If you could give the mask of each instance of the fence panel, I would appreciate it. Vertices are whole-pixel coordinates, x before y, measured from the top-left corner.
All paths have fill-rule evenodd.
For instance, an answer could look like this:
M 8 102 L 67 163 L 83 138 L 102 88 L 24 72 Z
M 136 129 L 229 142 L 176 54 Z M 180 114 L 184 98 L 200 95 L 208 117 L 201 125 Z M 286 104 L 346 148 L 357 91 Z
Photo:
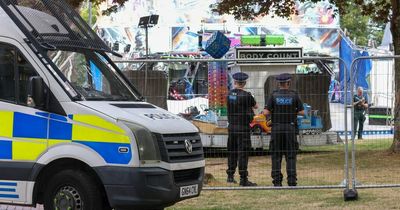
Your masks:
M 226 113 L 227 92 L 232 86 L 231 73 L 239 71 L 247 73 L 250 78 L 245 89 L 253 94 L 259 105 L 254 113 L 259 114 L 265 105 L 265 101 L 276 87 L 275 77 L 278 73 L 289 71 L 286 64 L 277 65 L 241 66 L 236 64 L 240 61 L 251 62 L 263 62 L 259 59 L 228 59 L 214 60 L 198 59 L 123 61 L 118 62 L 131 82 L 142 92 L 144 99 L 183 117 L 189 120 L 199 128 L 206 155 L 206 163 L 205 190 L 231 190 L 306 189 L 350 188 L 350 181 L 353 189 L 368 188 L 400 187 L 400 170 L 397 166 L 400 162 L 397 154 L 391 153 L 389 149 L 393 140 L 394 90 L 394 76 L 393 59 L 400 59 L 400 56 L 360 57 L 353 62 L 349 71 L 344 71 L 344 78 L 350 77 L 350 83 L 345 82 L 342 87 L 336 88 L 337 83 L 331 83 L 332 73 L 329 69 L 333 65 L 325 62 L 331 60 L 342 62 L 339 58 L 301 58 L 307 63 L 317 64 L 317 71 L 305 72 L 293 71 L 291 87 L 297 90 L 303 102 L 308 104 L 306 117 L 299 119 L 299 133 L 297 137 L 300 147 L 297 157 L 297 187 L 288 187 L 286 183 L 285 160 L 282 161 L 283 187 L 273 187 L 271 175 L 271 153 L 268 149 L 271 142 L 271 135 L 267 128 L 252 129 L 248 169 L 250 180 L 259 185 L 251 187 L 243 187 L 236 183 L 227 183 L 227 160 L 230 153 L 226 150 L 228 134 Z M 354 127 L 356 121 L 357 113 L 353 105 L 359 81 L 360 69 L 358 62 L 372 60 L 372 70 L 370 74 L 369 88 L 365 92 L 369 102 L 362 139 L 358 139 Z M 267 121 L 262 115 L 255 118 L 255 125 L 261 125 Z M 30 209 L 26 208 L 0 205 L 0 209 Z M 227 69 L 219 70 L 215 62 L 224 64 Z M 269 61 L 287 61 L 291 59 L 269 59 Z M 237 170 L 234 177 L 239 181 Z M 351 150 L 351 164 L 348 163 Z M 315 126 L 309 128 L 303 125 Z M 327 87 L 328 83 L 334 87 Z M 350 171 L 353 176 L 349 178 Z M 318 121 L 322 124 L 319 128 Z
M 271 155 L 269 148 L 271 138 L 269 121 L 261 114 L 266 101 L 278 85 L 275 79 L 276 75 L 286 72 L 292 72 L 291 89 L 298 91 L 301 101 L 308 104 L 306 116 L 297 120 L 300 127 L 297 137 L 300 147 L 297 157 L 297 169 L 298 185 L 290 189 L 298 189 L 343 188 L 348 187 L 346 165 L 346 133 L 344 109 L 343 101 L 345 97 L 342 90 L 332 82 L 334 71 L 341 59 L 327 57 L 321 58 L 292 58 L 301 63 L 291 64 L 291 59 L 267 59 L 271 63 L 267 65 L 261 59 L 222 59 L 218 60 L 194 59 L 168 59 L 132 61 L 122 61 L 118 64 L 124 66 L 124 74 L 131 75 L 133 71 L 149 71 L 141 74 L 146 78 L 139 81 L 143 83 L 152 84 L 141 90 L 144 94 L 144 98 L 156 98 L 163 99 L 165 95 L 157 95 L 157 89 L 166 89 L 159 83 L 150 81 L 159 81 L 160 75 L 166 75 L 168 86 L 168 94 L 167 107 L 169 111 L 188 119 L 199 128 L 206 156 L 206 166 L 205 189 L 213 190 L 228 189 L 243 189 L 239 184 L 239 174 L 237 168 L 235 175 L 236 183 L 227 183 L 228 156 L 232 153 L 227 151 L 228 132 L 227 125 L 227 96 L 229 89 L 233 88 L 232 74 L 239 71 L 249 74 L 245 89 L 253 95 L 257 102 L 258 108 L 254 110 L 256 116 L 252 124 L 251 137 L 252 150 L 248 151 L 249 157 L 248 166 L 249 180 L 258 184 L 252 189 L 274 189 L 271 176 Z M 287 186 L 285 156 L 283 156 L 282 164 L 283 186 Z M 161 71 L 166 74 L 148 73 L 152 71 Z M 137 81 L 132 83 L 140 85 Z M 246 62 L 243 66 L 240 62 Z
M 336 68 L 330 61 L 343 62 L 338 58 L 301 58 L 307 64 L 316 64 L 317 68 L 311 69 L 304 65 L 307 70 L 295 71 L 294 66 L 284 64 L 292 59 L 269 59 L 269 61 L 280 61 L 281 65 L 246 65 L 240 68 L 235 68 L 235 63 L 241 59 L 202 60 L 196 59 L 129 61 L 121 61 L 117 63 L 127 77 L 142 93 L 145 100 L 191 121 L 200 131 L 206 157 L 206 163 L 205 190 L 233 190 L 306 189 L 321 189 L 344 188 L 349 189 L 348 140 L 350 136 L 347 127 L 351 120 L 351 115 L 345 107 L 346 101 L 347 83 L 342 88 L 336 87 L 337 83 L 330 83 L 333 77 L 331 68 Z M 232 86 L 231 73 L 239 71 L 246 72 L 250 78 L 245 89 L 252 93 L 259 104 L 259 108 L 255 110 L 255 114 L 259 114 L 263 109 L 266 100 L 277 87 L 274 77 L 280 73 L 289 71 L 293 73 L 291 88 L 297 90 L 303 102 L 307 103 L 307 115 L 299 120 L 299 134 L 297 138 L 300 145 L 297 157 L 297 187 L 288 187 L 286 183 L 286 160 L 282 160 L 283 187 L 276 187 L 272 186 L 271 169 L 271 153 L 268 149 L 271 141 L 270 126 L 265 127 L 267 120 L 261 115 L 255 118 L 254 125 L 259 125 L 261 129 L 256 126 L 252 129 L 248 168 L 249 179 L 258 185 L 251 187 L 242 187 L 237 183 L 227 183 L 227 158 L 230 153 L 226 150 L 228 137 L 226 111 L 226 99 L 228 91 Z M 0 205 L 0 209 L 31 209 L 27 208 Z M 226 69 L 220 70 L 216 67 L 215 61 L 226 65 Z M 246 62 L 263 62 L 259 59 L 247 59 Z M 234 178 L 239 181 L 237 170 Z
M 400 162 L 399 156 L 391 152 L 391 147 L 393 142 L 394 128 L 394 105 L 395 101 L 394 82 L 394 61 L 399 59 L 400 56 L 373 56 L 369 57 L 361 57 L 353 61 L 351 69 L 352 69 L 350 89 L 354 104 L 351 107 L 351 121 L 352 139 L 351 143 L 352 153 L 352 182 L 353 188 L 373 188 L 400 187 L 400 168 L 396 167 Z M 365 72 L 361 64 L 371 63 L 372 69 L 369 76 L 370 80 L 368 90 L 361 94 L 361 85 L 360 78 L 365 77 Z M 361 95 L 368 101 L 368 107 L 365 111 L 355 104 L 355 103 Z M 360 124 L 363 124 L 363 131 L 360 133 Z

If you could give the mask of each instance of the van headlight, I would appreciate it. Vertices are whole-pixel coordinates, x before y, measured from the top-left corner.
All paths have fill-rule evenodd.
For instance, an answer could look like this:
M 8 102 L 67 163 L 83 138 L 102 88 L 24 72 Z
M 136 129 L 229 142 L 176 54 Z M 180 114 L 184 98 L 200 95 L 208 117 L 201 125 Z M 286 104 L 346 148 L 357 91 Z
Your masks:
M 156 136 L 152 133 L 146 128 L 140 125 L 131 123 L 126 123 L 126 124 L 132 131 L 135 137 L 137 144 L 139 155 L 139 159 L 142 161 L 161 161 L 160 152 L 158 145 Z

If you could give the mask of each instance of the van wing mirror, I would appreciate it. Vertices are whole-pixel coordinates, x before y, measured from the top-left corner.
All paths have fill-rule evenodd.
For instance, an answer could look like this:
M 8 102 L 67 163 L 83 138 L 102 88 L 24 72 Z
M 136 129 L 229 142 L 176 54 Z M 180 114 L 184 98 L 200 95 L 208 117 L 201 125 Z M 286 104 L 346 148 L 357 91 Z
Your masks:
M 46 103 L 45 104 L 46 99 L 45 88 L 44 82 L 42 78 L 38 76 L 34 76 L 29 78 L 27 104 L 28 106 L 38 108 L 44 108 Z

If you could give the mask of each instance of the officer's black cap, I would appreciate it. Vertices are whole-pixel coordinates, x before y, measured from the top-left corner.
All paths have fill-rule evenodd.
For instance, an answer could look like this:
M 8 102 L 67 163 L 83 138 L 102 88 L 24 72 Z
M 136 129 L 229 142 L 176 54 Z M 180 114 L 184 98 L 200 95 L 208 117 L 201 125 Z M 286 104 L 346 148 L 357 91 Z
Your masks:
M 276 77 L 276 80 L 279 82 L 287 82 L 291 80 L 291 75 L 287 73 L 283 73 L 279 75 Z
M 232 76 L 234 80 L 239 82 L 243 82 L 247 80 L 249 76 L 245 73 L 241 72 L 239 72 L 232 75 Z

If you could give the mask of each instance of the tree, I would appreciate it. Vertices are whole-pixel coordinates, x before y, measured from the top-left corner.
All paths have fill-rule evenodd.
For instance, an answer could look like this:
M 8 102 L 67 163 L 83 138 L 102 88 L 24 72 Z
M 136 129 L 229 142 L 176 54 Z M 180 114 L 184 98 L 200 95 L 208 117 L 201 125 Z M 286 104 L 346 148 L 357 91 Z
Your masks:
M 87 0 L 67 0 L 68 3 L 75 8 L 78 8 L 83 2 L 87 2 Z M 113 3 L 118 3 L 116 4 L 122 5 L 129 0 L 113 0 Z M 93 4 L 97 5 L 107 0 L 90 0 Z
M 378 46 L 379 46 L 383 37 L 385 24 L 384 22 L 377 22 L 368 15 L 360 15 L 359 7 L 352 2 L 350 2 L 349 7 L 345 9 L 348 12 L 340 17 L 340 24 L 342 29 L 347 29 L 349 36 L 352 40 L 356 39 L 356 45 L 367 46 L 370 40 L 375 40 Z
M 356 5 L 359 9 L 361 15 L 366 15 L 372 17 L 373 20 L 377 22 L 390 22 L 393 41 L 394 51 L 395 55 L 400 55 L 400 0 L 376 0 L 372 1 L 356 0 L 331 0 L 329 1 L 337 7 L 335 14 L 339 14 L 344 15 L 349 12 L 347 9 L 352 4 Z M 214 6 L 214 11 L 215 11 L 221 14 L 230 14 L 234 15 L 236 19 L 252 19 L 258 16 L 270 15 L 287 18 L 294 14 L 298 14 L 295 8 L 295 0 L 225 0 L 221 0 Z M 394 136 L 393 143 L 391 147 L 392 151 L 396 152 L 400 152 L 400 59 L 395 59 L 395 97 L 394 118 Z M 298 0 L 301 2 L 318 2 L 323 0 Z M 354 18 L 359 18 L 359 16 L 355 16 Z
M 96 23 L 98 15 L 99 15 L 98 9 L 99 9 L 97 5 L 93 5 L 91 6 L 93 7 L 89 8 L 89 5 L 84 5 L 86 6 L 82 6 L 80 10 L 80 16 L 87 22 Z M 90 9 L 92 13 L 91 21 L 89 21 L 89 17 Z
M 128 0 L 113 0 L 113 3 L 116 3 L 116 5 L 112 7 L 107 9 L 108 10 L 103 11 L 103 14 L 107 15 L 111 13 L 116 11 L 119 6 L 123 6 Z M 75 8 L 79 8 L 82 4 L 83 3 L 89 1 L 87 0 L 66 0 L 71 6 Z M 107 0 L 88 0 L 93 3 L 94 6 L 96 6 L 105 1 Z

